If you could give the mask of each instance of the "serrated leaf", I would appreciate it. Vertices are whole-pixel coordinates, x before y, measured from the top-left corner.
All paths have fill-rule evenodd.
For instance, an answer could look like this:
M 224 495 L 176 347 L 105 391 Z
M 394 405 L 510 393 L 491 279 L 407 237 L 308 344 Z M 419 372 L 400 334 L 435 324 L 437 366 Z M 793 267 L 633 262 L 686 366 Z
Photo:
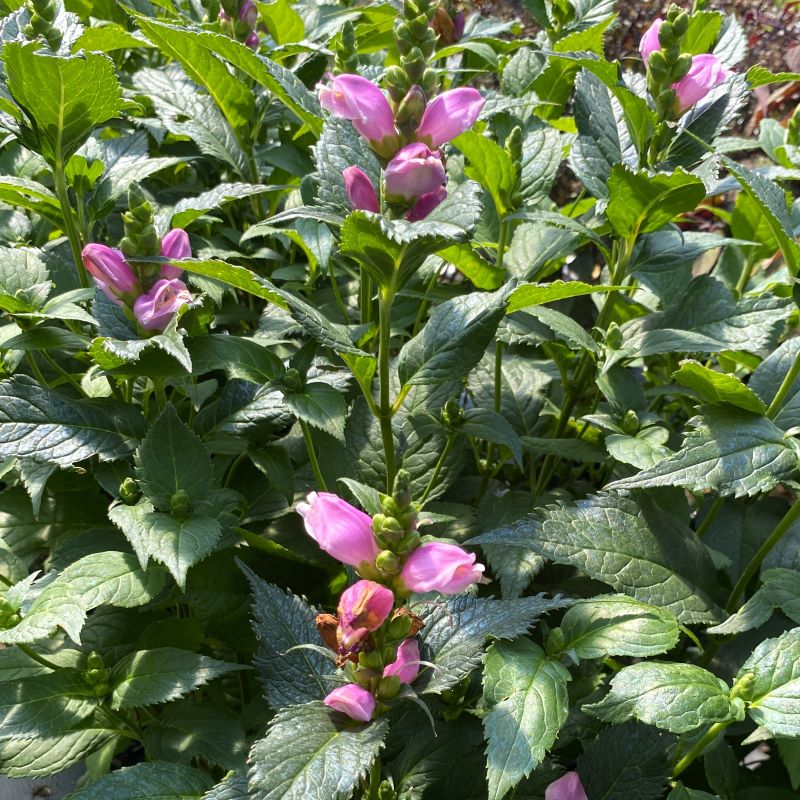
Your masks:
M 503 316 L 509 292 L 514 286 L 510 284 L 492 293 L 474 293 L 447 301 L 435 308 L 421 332 L 404 345 L 398 357 L 398 373 L 402 385 L 438 384 L 464 376 L 480 361 L 486 348 L 492 340 L 498 325 Z
M 686 624 L 720 619 L 721 612 L 707 593 L 707 587 L 715 585 L 715 569 L 707 552 L 693 533 L 642 495 L 635 500 L 611 494 L 598 494 L 575 503 L 546 507 L 540 513 L 541 519 L 530 516 L 469 541 L 475 544 L 507 543 L 527 547 L 540 555 L 560 563 L 574 566 L 596 580 L 600 580 L 640 601 L 664 608 Z
M 667 611 L 650 604 L 638 602 L 624 595 L 602 595 L 590 599 L 580 600 L 566 612 L 561 622 L 560 633 L 554 640 L 555 652 L 566 652 L 572 654 L 578 659 L 597 659 L 609 656 L 626 656 L 642 658 L 660 654 L 672 649 L 678 642 L 680 631 L 679 625 L 675 617 Z M 548 641 L 548 653 L 552 647 Z
M 753 413 L 761 415 L 766 414 L 767 408 L 757 395 L 735 375 L 723 373 L 708 368 L 696 361 L 689 360 L 682 363 L 680 367 L 672 376 L 678 383 L 691 389 L 698 395 L 703 402 L 718 405 L 731 405 Z
M 587 745 L 578 760 L 578 772 L 588 797 L 609 800 L 628 800 L 634 797 L 638 800 L 660 800 L 671 773 L 670 759 L 674 739 L 650 726 L 629 722 L 622 725 L 604 728 L 597 737 Z
M 470 164 L 465 170 L 465 174 L 476 181 L 489 192 L 494 202 L 498 217 L 501 221 L 511 209 L 512 199 L 518 176 L 518 170 L 511 157 L 500 145 L 480 134 L 473 131 L 467 131 L 452 141 L 453 145 L 464 154 Z
M 558 260 L 573 253 L 581 240 L 581 236 L 570 230 L 565 230 L 545 224 L 525 223 L 516 228 L 504 261 L 504 266 L 510 270 L 511 274 L 523 280 L 539 280 L 553 273 L 558 267 Z
M 256 339 L 244 337 L 218 334 L 212 334 L 208 336 L 191 338 L 187 343 L 188 349 L 191 356 L 194 374 L 200 375 L 217 370 L 224 370 L 230 378 L 245 380 L 260 385 L 268 383 L 284 372 L 282 361 L 263 344 Z
M 124 457 L 130 452 L 132 441 L 143 434 L 143 417 L 135 407 L 108 400 L 83 400 L 67 399 L 51 389 L 42 386 L 28 376 L 20 375 L 0 383 L 0 458 L 11 456 L 47 461 L 65 468 L 97 455 L 101 461 L 113 461 Z
M 343 395 L 329 384 L 312 382 L 307 384 L 301 393 L 284 393 L 284 400 L 289 409 L 300 419 L 312 426 L 329 434 L 340 441 L 344 441 L 344 431 L 347 412 L 347 404 Z
M 455 244 L 438 251 L 439 257 L 452 264 L 479 289 L 490 290 L 498 289 L 503 283 L 505 276 L 505 272 L 496 268 L 483 259 L 469 244 Z
M 800 73 L 792 72 L 786 72 L 772 73 L 765 67 L 761 65 L 754 65 L 747 70 L 746 79 L 752 89 L 778 82 L 800 81 Z
M 212 787 L 213 781 L 206 773 L 189 766 L 160 761 L 150 761 L 116 770 L 70 795 L 66 800 L 138 800 L 201 800 L 205 792 Z
M 800 349 L 800 338 L 792 337 L 785 341 L 762 361 L 752 374 L 748 385 L 750 389 L 756 393 L 765 404 L 770 404 L 774 399 L 783 381 L 786 377 Z M 788 430 L 800 424 L 800 379 L 793 382 L 778 408 L 773 420 L 776 425 L 784 430 Z
M 37 778 L 48 777 L 68 769 L 114 739 L 115 734 L 99 726 L 86 726 L 77 730 L 36 738 L 15 738 L 0 740 L 0 766 L 4 775 L 13 778 Z
M 654 426 L 653 428 L 645 428 L 635 436 L 630 436 L 619 434 L 611 434 L 605 437 L 605 446 L 610 456 L 621 463 L 629 464 L 641 470 L 652 468 L 665 458 L 671 455 L 673 451 L 663 445 L 670 433 L 664 428 Z
M 623 668 L 611 680 L 611 689 L 600 702 L 583 706 L 584 711 L 606 722 L 619 723 L 633 718 L 673 733 L 685 733 L 704 725 L 742 717 L 740 711 L 730 697 L 729 687 L 723 681 L 703 668 L 690 664 L 663 662 L 642 662 Z
M 483 720 L 487 739 L 487 766 L 490 800 L 499 800 L 524 777 L 543 761 L 546 753 L 554 743 L 559 730 L 566 720 L 569 708 L 566 683 L 571 679 L 569 671 L 558 662 L 548 659 L 542 649 L 528 640 L 520 639 L 513 642 L 497 642 L 488 649 L 484 661 L 483 687 L 484 697 L 491 708 Z
M 545 612 L 570 605 L 570 601 L 538 595 L 509 601 L 485 598 L 457 597 L 435 606 L 427 605 L 413 609 L 426 622 L 420 637 L 424 646 L 423 659 L 433 662 L 437 666 L 422 690 L 425 693 L 439 693 L 453 686 L 480 664 L 486 637 L 506 639 L 522 635 Z
M 185 197 L 178 201 L 172 208 L 167 210 L 163 215 L 167 228 L 184 228 L 210 210 L 220 208 L 224 205 L 237 200 L 271 191 L 276 191 L 286 187 L 270 185 L 257 185 L 241 183 L 222 183 L 209 190 L 193 197 Z
M 113 62 L 106 56 L 98 53 L 90 53 L 79 56 L 59 57 L 41 53 L 37 43 L 23 44 L 12 42 L 4 46 L 3 53 L 8 89 L 25 114 L 26 121 L 22 123 L 22 137 L 25 144 L 39 153 L 52 165 L 59 163 L 64 164 L 89 136 L 94 127 L 118 115 L 121 102 L 120 87 L 115 74 Z
M 505 446 L 510 450 L 517 464 L 522 465 L 522 447 L 520 439 L 509 422 L 501 414 L 482 408 L 473 408 L 465 411 L 461 430 L 466 434 Z
M 247 779 L 245 773 L 230 773 L 225 779 L 210 790 L 203 796 L 202 800 L 248 800 L 248 796 Z
M 612 167 L 608 182 L 609 201 L 606 210 L 607 217 L 616 234 L 621 238 L 632 239 L 640 234 L 657 230 L 682 214 L 693 210 L 704 199 L 706 192 L 704 184 L 697 178 L 679 169 L 671 174 L 659 173 L 653 176 L 646 170 L 634 171 L 621 164 L 616 164 Z
M 360 779 L 368 770 L 381 748 L 388 729 L 386 717 L 367 724 L 354 724 L 337 712 L 332 712 L 319 701 L 303 705 L 291 706 L 279 712 L 273 719 L 267 736 L 254 744 L 249 757 L 249 787 L 251 800 L 344 800 L 349 797 Z
M 186 493 L 193 506 L 206 498 L 215 481 L 209 453 L 198 437 L 180 420 L 174 407 L 169 403 L 153 424 L 136 453 L 136 474 L 143 494 L 156 508 L 166 511 L 170 509 L 170 500 L 176 492 L 182 491 Z
M 314 622 L 317 611 L 302 599 L 264 581 L 242 564 L 242 569 L 251 585 L 253 601 L 253 627 L 258 643 L 254 662 L 271 707 L 277 709 L 321 699 L 331 688 L 324 678 L 334 672 L 332 662 L 313 650 L 301 648 L 291 650 L 299 645 L 312 644 L 322 646 L 322 642 Z
M 611 489 L 649 488 L 660 486 L 680 486 L 696 493 L 712 490 L 723 496 L 751 496 L 769 490 L 795 473 L 797 466 L 797 452 L 783 432 L 766 417 L 734 408 L 701 406 L 698 415 L 689 421 L 691 428 L 686 435 L 682 448 L 653 467 L 629 478 L 624 478 L 607 485 Z
M 141 650 L 128 655 L 115 665 L 111 678 L 112 687 L 111 706 L 115 709 L 152 705 L 180 698 L 197 688 L 226 673 L 247 668 L 243 665 L 224 662 L 196 653 L 171 647 L 164 647 L 150 650 Z
M 757 724 L 764 726 L 777 736 L 800 737 L 800 628 L 794 628 L 775 638 L 761 642 L 741 667 L 736 678 L 741 687 L 739 694 L 747 703 L 748 713 Z M 753 678 L 747 679 L 748 674 Z
M 519 193 L 525 207 L 534 206 L 547 198 L 555 181 L 563 156 L 563 149 L 559 132 L 555 128 L 541 124 L 533 127 L 526 132 L 522 144 L 522 157 L 520 165 Z
M 625 288 L 620 286 L 608 286 L 588 284 L 580 281 L 567 281 L 557 280 L 548 283 L 538 284 L 523 284 L 517 287 L 511 294 L 507 310 L 508 314 L 534 306 L 565 299 L 597 293 L 604 293 Z

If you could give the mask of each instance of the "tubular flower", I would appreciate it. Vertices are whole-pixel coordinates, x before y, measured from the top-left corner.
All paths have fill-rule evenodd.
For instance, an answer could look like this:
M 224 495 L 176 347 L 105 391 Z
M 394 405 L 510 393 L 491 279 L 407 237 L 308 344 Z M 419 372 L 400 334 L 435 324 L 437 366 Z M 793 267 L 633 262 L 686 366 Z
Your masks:
M 190 258 L 192 254 L 188 235 L 185 230 L 177 228 L 170 231 L 162 238 L 161 243 L 160 253 L 162 257 L 179 260 L 180 259 Z M 161 269 L 161 277 L 168 279 L 180 278 L 184 270 L 177 265 L 171 264 L 164 264 Z
M 363 210 L 378 213 L 380 209 L 378 195 L 371 181 L 364 171 L 356 166 L 350 166 L 343 170 L 343 176 L 348 197 L 354 210 Z
M 134 303 L 133 311 L 140 325 L 144 328 L 150 330 L 163 330 L 181 306 L 192 302 L 192 296 L 185 284 L 177 279 L 162 279 L 155 283 L 148 292 L 138 297 Z
M 86 269 L 95 279 L 106 296 L 118 305 L 122 304 L 120 298 L 136 291 L 138 284 L 136 276 L 121 251 L 102 244 L 90 243 L 83 248 L 82 255 L 82 261 Z
M 545 800 L 587 800 L 587 796 L 581 782 L 579 774 L 575 771 L 571 771 L 566 773 L 548 786 L 545 793 Z
M 376 708 L 376 700 L 370 692 L 357 684 L 347 684 L 331 691 L 323 701 L 325 705 L 348 716 L 356 721 L 367 722 L 371 720 Z
M 477 120 L 484 103 L 484 99 L 477 90 L 469 87 L 463 87 L 446 91 L 436 97 L 427 105 L 416 133 L 418 140 L 428 145 L 431 149 L 435 149 L 469 129 Z
M 383 677 L 392 676 L 396 676 L 402 683 L 411 684 L 416 678 L 419 672 L 420 666 L 419 662 L 420 658 L 419 644 L 415 638 L 407 638 L 398 646 L 397 655 L 395 661 L 385 667 L 383 671 Z
M 640 40 L 639 51 L 644 62 L 647 63 L 651 54 L 661 48 L 659 40 L 659 32 L 664 19 L 658 17 L 644 34 Z
M 428 542 L 420 546 L 411 553 L 402 570 L 400 580 L 405 587 L 414 592 L 424 592 L 435 591 L 446 594 L 460 593 L 470 585 L 479 581 L 485 568 L 482 564 L 475 563 L 477 557 L 456 545 L 442 542 Z
M 442 185 L 435 190 L 420 196 L 406 215 L 406 219 L 411 222 L 415 222 L 425 219 L 447 196 L 447 192 Z
M 391 202 L 413 203 L 422 196 L 440 190 L 445 180 L 445 172 L 440 153 L 431 151 L 425 144 L 419 142 L 408 145 L 399 150 L 386 168 L 385 177 L 386 195 Z
M 733 72 L 725 67 L 719 59 L 713 54 L 702 54 L 694 57 L 688 73 L 678 82 L 673 85 L 681 110 L 684 111 L 698 103 L 714 88 L 725 81 Z
M 389 589 L 369 580 L 361 580 L 342 592 L 338 607 L 338 619 L 337 636 L 340 652 L 347 653 L 354 651 L 365 637 L 376 630 L 385 622 L 392 610 L 394 602 L 393 593 Z

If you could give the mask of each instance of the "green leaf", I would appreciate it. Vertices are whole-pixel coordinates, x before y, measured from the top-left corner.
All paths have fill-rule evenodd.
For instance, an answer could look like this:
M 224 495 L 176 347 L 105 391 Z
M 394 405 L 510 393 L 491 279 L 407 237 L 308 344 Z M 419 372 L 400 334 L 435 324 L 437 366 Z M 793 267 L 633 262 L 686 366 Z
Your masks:
M 691 389 L 698 395 L 701 401 L 714 405 L 730 405 L 760 415 L 766 414 L 767 408 L 755 392 L 746 385 L 735 375 L 722 373 L 704 366 L 695 360 L 683 361 L 680 367 L 672 376 L 678 383 Z
M 468 435 L 507 447 L 511 452 L 517 464 L 521 466 L 522 462 L 522 448 L 519 436 L 509 422 L 500 414 L 485 408 L 473 408 L 465 411 L 463 417 L 462 431 Z
M 388 729 L 388 723 L 385 717 L 368 724 L 354 724 L 337 712 L 332 712 L 319 701 L 285 708 L 272 719 L 267 736 L 254 744 L 249 757 L 249 787 L 251 800 L 346 800 L 370 767 L 381 748 Z
M 716 586 L 716 572 L 708 553 L 692 531 L 659 508 L 645 496 L 638 496 L 636 500 L 611 494 L 598 494 L 568 505 L 548 506 L 541 511 L 541 520 L 530 516 L 470 540 L 470 544 L 502 543 L 523 546 L 558 563 L 571 565 L 593 578 L 602 581 L 640 601 L 660 607 L 675 615 L 683 624 L 718 620 L 722 614 L 707 592 L 707 587 Z
M 287 0 L 274 0 L 274 2 L 257 4 L 271 36 L 278 45 L 294 42 L 299 42 L 304 39 L 305 31 L 302 18 L 292 7 Z
M 552 747 L 561 726 L 565 723 L 569 708 L 567 684 L 571 677 L 569 671 L 558 662 L 548 659 L 540 647 L 524 638 L 513 642 L 497 642 L 488 649 L 484 661 L 483 687 L 484 697 L 490 709 L 484 720 L 487 742 L 487 766 L 490 800 L 501 800 L 510 789 L 542 762 L 547 751 Z
M 229 774 L 222 782 L 218 784 L 203 796 L 202 800 L 248 800 L 247 780 L 246 775 L 239 773 Z
M 540 284 L 523 284 L 517 287 L 511 294 L 507 310 L 509 314 L 529 307 L 585 295 L 597 293 L 604 293 L 625 288 L 620 286 L 606 286 L 589 284 L 579 281 L 568 281 L 556 280 L 551 282 Z
M 607 800 L 661 800 L 671 772 L 671 754 L 673 739 L 655 728 L 628 721 L 622 725 L 604 728 L 597 737 L 586 746 L 578 760 L 578 771 L 587 796 Z
M 402 385 L 421 385 L 439 384 L 464 376 L 479 362 L 493 338 L 498 325 L 504 314 L 509 293 L 513 288 L 513 282 L 493 293 L 474 293 L 449 300 L 435 308 L 422 331 L 404 345 L 398 357 L 398 373 Z
M 189 338 L 187 345 L 191 358 L 193 374 L 200 375 L 217 370 L 224 370 L 229 378 L 242 379 L 261 386 L 284 373 L 283 363 L 275 354 L 257 339 L 219 334 L 212 334 L 207 336 Z
M 0 684 L 0 738 L 6 739 L 18 737 L 27 738 L 52 735 L 64 732 L 75 726 L 93 714 L 99 702 L 82 678 L 78 670 L 63 669 L 48 674 Z
M 619 163 L 612 167 L 608 181 L 609 201 L 606 211 L 607 217 L 616 234 L 624 239 L 633 239 L 640 234 L 657 230 L 682 214 L 694 210 L 706 195 L 705 187 L 701 180 L 679 169 L 670 174 L 659 173 L 653 176 L 646 170 L 634 171 Z
M 63 219 L 57 197 L 47 188 L 35 181 L 12 176 L 0 176 L 0 201 L 15 206 L 19 206 L 35 212 L 59 225 L 63 224 Z
M 623 668 L 611 680 L 611 689 L 600 702 L 583 706 L 583 710 L 608 723 L 619 723 L 634 718 L 673 733 L 685 733 L 701 726 L 743 717 L 742 701 L 731 700 L 728 686 L 713 674 L 695 665 L 668 662 L 642 662 Z
M 560 229 L 552 225 L 525 223 L 517 227 L 503 263 L 513 275 L 523 280 L 541 280 L 561 268 L 559 260 L 575 252 L 581 240 L 581 236 L 573 231 Z
M 752 374 L 748 385 L 765 404 L 769 405 L 774 399 L 800 350 L 800 339 L 793 337 L 785 341 L 762 361 Z M 787 431 L 800 424 L 800 379 L 797 379 L 789 388 L 788 392 L 778 408 L 773 420 L 777 426 Z
M 23 142 L 40 154 L 51 164 L 64 164 L 86 140 L 95 127 L 118 115 L 121 105 L 120 87 L 115 74 L 113 62 L 106 56 L 98 53 L 90 53 L 79 56 L 59 57 L 41 53 L 37 43 L 23 44 L 11 41 L 2 49 L 8 88 L 25 115 L 25 121 L 21 123 Z
M 669 437 L 669 431 L 659 426 L 654 426 L 639 431 L 636 436 L 630 436 L 619 434 L 611 434 L 606 436 L 604 443 L 610 456 L 621 463 L 629 464 L 641 470 L 652 468 L 662 460 L 671 455 L 673 451 L 663 445 Z
M 608 656 L 626 656 L 642 658 L 660 654 L 672 649 L 677 644 L 680 633 L 679 624 L 673 615 L 667 611 L 652 605 L 635 601 L 624 595 L 607 595 L 579 601 L 564 614 L 557 636 L 553 633 L 547 647 L 549 654 L 568 652 L 576 659 L 599 659 Z
M 544 124 L 540 124 L 533 127 L 526 132 L 523 140 L 519 182 L 519 194 L 524 206 L 531 207 L 540 203 L 548 198 L 563 158 L 563 149 L 560 133 L 554 128 Z
M 324 678 L 334 671 L 333 664 L 317 652 L 297 646 L 309 644 L 323 645 L 315 624 L 317 610 L 306 603 L 304 599 L 264 581 L 244 565 L 240 565 L 252 588 L 253 628 L 258 642 L 254 661 L 270 705 L 277 710 L 285 707 L 322 699 L 331 687 Z
M 723 15 L 716 11 L 700 11 L 690 15 L 688 29 L 681 43 L 681 51 L 696 55 L 710 52 L 718 37 L 723 21 Z
M 466 175 L 476 181 L 489 192 L 494 202 L 498 217 L 502 220 L 512 208 L 513 194 L 517 182 L 518 174 L 517 169 L 510 156 L 500 145 L 480 134 L 473 131 L 467 131 L 452 141 L 453 145 L 465 155 L 469 163 L 465 170 Z
M 487 636 L 506 640 L 524 634 L 544 612 L 570 605 L 570 601 L 538 595 L 509 601 L 486 598 L 456 597 L 434 606 L 427 605 L 415 610 L 426 624 L 420 636 L 424 647 L 422 658 L 435 664 L 436 668 L 422 689 L 423 693 L 439 693 L 455 685 L 480 664 Z
M 689 421 L 691 428 L 686 435 L 682 448 L 653 467 L 636 475 L 613 482 L 607 488 L 616 489 L 649 488 L 661 486 L 680 486 L 696 493 L 712 490 L 723 496 L 751 496 L 771 489 L 795 473 L 797 466 L 797 452 L 792 441 L 766 417 L 734 408 L 701 406 L 698 415 Z
M 347 408 L 346 400 L 340 392 L 328 384 L 311 382 L 305 385 L 302 393 L 284 393 L 284 399 L 286 404 L 297 417 L 310 425 L 331 435 L 335 438 L 343 442 Z
M 439 257 L 452 264 L 467 278 L 471 281 L 476 288 L 490 291 L 497 289 L 503 284 L 505 276 L 504 270 L 499 270 L 485 260 L 468 244 L 457 244 L 438 251 Z
M 0 252 L 0 308 L 13 313 L 35 310 L 43 306 L 51 289 L 48 271 L 44 263 L 34 251 L 1 247 Z M 4 341 L 3 348 L 8 346 Z
M 142 650 L 129 654 L 116 664 L 112 672 L 111 682 L 113 687 L 111 703 L 114 709 L 127 708 L 157 704 L 180 698 L 197 688 L 220 676 L 236 670 L 247 669 L 245 665 L 227 663 L 199 654 L 171 647 L 165 647 L 149 650 Z
M 50 462 L 66 469 L 83 460 L 96 456 L 102 461 L 113 461 L 129 455 L 133 441 L 143 434 L 143 418 L 137 408 L 108 400 L 83 400 L 67 399 L 51 389 L 43 387 L 30 377 L 20 375 L 0 382 L 0 458 L 12 456 Z
M 169 403 L 153 424 L 136 453 L 136 474 L 143 494 L 156 508 L 166 511 L 170 509 L 170 501 L 175 493 L 181 491 L 186 492 L 193 506 L 206 498 L 214 482 L 213 470 L 208 452 L 200 440 L 179 418 L 173 406 Z
M 182 198 L 170 209 L 159 215 L 166 222 L 165 227 L 170 228 L 184 228 L 210 210 L 219 208 L 233 201 L 271 191 L 279 191 L 287 187 L 276 185 L 255 185 L 243 183 L 220 183 L 213 188 L 196 196 Z
M 756 724 L 765 726 L 776 736 L 800 737 L 800 628 L 794 628 L 775 638 L 761 642 L 742 666 L 737 674 L 738 694 L 746 702 L 749 714 Z
M 688 788 L 679 780 L 668 796 L 666 800 L 718 800 L 718 796 L 699 790 Z
M 754 65 L 747 70 L 746 79 L 752 89 L 778 82 L 800 81 L 800 73 L 792 72 L 781 72 L 773 74 L 766 67 L 759 65 Z
M 201 800 L 205 792 L 213 786 L 213 781 L 206 773 L 189 766 L 161 761 L 141 762 L 131 767 L 124 767 L 104 776 L 90 785 L 70 795 L 66 800 Z
M 795 240 L 793 232 L 794 228 L 788 213 L 786 195 L 783 189 L 771 180 L 754 172 L 725 156 L 721 156 L 722 163 L 739 182 L 742 188 L 758 206 L 778 242 L 791 275 L 796 277 L 800 272 L 800 247 Z

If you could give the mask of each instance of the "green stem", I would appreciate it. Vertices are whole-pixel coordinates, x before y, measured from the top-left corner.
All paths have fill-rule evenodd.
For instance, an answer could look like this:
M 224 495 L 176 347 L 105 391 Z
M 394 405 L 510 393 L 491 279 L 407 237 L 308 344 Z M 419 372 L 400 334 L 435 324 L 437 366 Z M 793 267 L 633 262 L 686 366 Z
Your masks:
M 735 293 L 737 297 L 741 297 L 752 274 L 753 267 L 752 258 L 746 258 L 741 272 L 735 288 Z
M 771 420 L 776 416 L 784 402 L 793 384 L 800 373 L 800 348 L 791 367 L 784 378 L 775 396 L 767 409 L 767 415 Z
M 61 208 L 64 221 L 65 231 L 69 240 L 74 260 L 77 268 L 81 286 L 86 289 L 89 285 L 88 276 L 83 264 L 81 255 L 82 245 L 79 231 L 76 225 L 72 207 L 70 203 L 63 162 L 58 158 L 53 167 L 54 180 L 57 195 Z
M 800 517 L 800 500 L 796 500 L 752 558 L 734 587 L 726 604 L 726 610 L 732 614 L 737 608 L 739 600 L 747 586 L 760 567 L 765 558 L 785 534 Z
M 624 279 L 631 260 L 636 239 L 634 234 L 622 244 L 621 253 L 617 247 L 617 252 L 611 272 L 611 285 L 618 285 Z M 608 293 L 598 316 L 596 323 L 596 327 L 603 329 L 606 327 L 614 307 L 618 293 L 616 290 Z
M 45 350 L 41 351 L 42 355 L 51 367 L 60 374 L 83 396 L 85 395 L 83 389 L 76 379 L 71 375 L 52 358 Z
M 379 300 L 379 350 L 378 359 L 379 381 L 379 419 L 385 458 L 387 481 L 387 492 L 391 493 L 394 482 L 395 472 L 395 456 L 392 423 L 393 410 L 390 395 L 390 353 L 391 331 L 391 313 L 394 295 L 391 289 L 381 288 Z
M 236 471 L 241 464 L 248 456 L 246 451 L 237 456 L 232 463 L 228 471 L 224 484 L 225 488 L 227 488 L 231 485 L 233 477 Z
M 35 359 L 33 351 L 26 351 L 26 359 L 37 380 L 44 386 L 48 386 L 48 383 L 45 378 Z
M 360 269 L 359 292 L 359 304 L 361 325 L 371 323 L 372 313 L 372 279 L 363 266 Z
M 370 778 L 368 800 L 379 800 L 379 793 L 381 781 L 381 768 L 380 757 L 378 756 L 373 763 L 370 774 Z
M 499 413 L 502 405 L 502 374 L 503 342 L 497 340 L 495 344 L 494 378 L 493 393 L 493 405 L 495 413 Z M 494 459 L 495 446 L 493 442 L 488 443 L 485 467 L 478 493 L 479 499 L 483 496 L 488 486 L 492 473 L 492 463 Z
M 42 656 L 27 645 L 18 643 L 17 647 L 30 658 L 45 667 L 52 670 L 59 670 L 62 668 L 53 662 Z
M 327 492 L 328 488 L 320 467 L 312 437 L 308 424 L 304 421 L 300 419 L 300 425 L 306 445 L 309 457 L 309 460 L 317 482 L 319 486 L 323 491 Z
M 701 755 L 711 742 L 713 742 L 717 737 L 733 720 L 715 723 L 709 727 L 708 731 L 698 740 L 689 752 L 678 761 L 673 771 L 673 778 L 676 778 L 686 770 L 697 757 Z
M 5 575 L 0 574 L 0 583 L 4 584 L 5 586 L 9 587 L 13 586 L 13 582 L 9 579 L 4 576 Z
M 420 504 L 424 504 L 434 488 L 439 477 L 440 473 L 458 435 L 451 432 L 447 438 L 445 445 L 440 455 L 428 484 L 420 500 Z
M 706 533 L 713 522 L 716 516 L 725 503 L 725 498 L 721 497 L 717 497 L 712 504 L 696 531 L 698 538 L 703 538 Z

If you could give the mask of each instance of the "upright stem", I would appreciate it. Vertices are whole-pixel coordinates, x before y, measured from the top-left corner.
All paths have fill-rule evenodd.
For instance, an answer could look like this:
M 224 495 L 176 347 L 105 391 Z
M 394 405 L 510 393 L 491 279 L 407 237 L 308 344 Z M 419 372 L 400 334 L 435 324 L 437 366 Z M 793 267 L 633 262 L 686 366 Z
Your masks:
M 752 259 L 748 257 L 746 259 L 735 288 L 735 293 L 738 298 L 742 296 L 751 276 L 753 267 Z
M 17 647 L 30 658 L 46 668 L 58 671 L 60 667 L 39 654 L 27 645 L 18 643 Z
M 300 425 L 308 452 L 310 463 L 318 485 L 323 491 L 327 492 L 328 488 L 320 467 L 311 433 L 307 423 L 300 419 Z
M 55 187 L 64 220 L 65 231 L 69 240 L 73 256 L 78 272 L 81 285 L 84 289 L 89 286 L 88 276 L 82 262 L 81 254 L 82 246 L 80 234 L 76 225 L 69 197 L 63 162 L 59 158 L 53 168 Z
M 380 757 L 378 756 L 373 763 L 370 774 L 370 778 L 368 800 L 379 800 L 379 795 L 381 779 L 381 768 Z
M 731 613 L 737 609 L 739 599 L 749 583 L 762 564 L 763 560 L 791 527 L 800 517 L 800 500 L 796 500 L 752 558 L 734 587 L 726 604 L 726 610 Z
M 733 720 L 715 723 L 709 727 L 708 731 L 698 740 L 689 752 L 678 761 L 673 771 L 673 778 L 676 778 L 689 767 L 697 757 L 701 755 L 706 748 Z
M 698 538 L 703 538 L 716 517 L 719 511 L 725 503 L 725 497 L 717 497 L 712 504 L 696 531 Z
M 370 322 L 372 317 L 372 280 L 369 274 L 362 266 L 360 269 L 359 292 L 359 304 L 361 324 L 366 324 Z
M 395 472 L 395 456 L 392 426 L 392 417 L 393 413 L 390 395 L 390 354 L 391 332 L 391 313 L 394 295 L 391 289 L 381 288 L 379 302 L 379 351 L 378 355 L 379 385 L 379 419 L 385 458 L 387 481 L 387 492 L 391 493 L 394 482 Z
M 419 502 L 423 505 L 435 487 L 437 481 L 447 457 L 448 456 L 457 437 L 458 434 L 450 433 L 447 438 L 445 445 L 440 455 L 428 484 Z
M 793 363 L 782 382 L 767 411 L 767 415 L 771 420 L 776 416 L 787 396 L 793 384 L 800 373 L 800 348 Z

